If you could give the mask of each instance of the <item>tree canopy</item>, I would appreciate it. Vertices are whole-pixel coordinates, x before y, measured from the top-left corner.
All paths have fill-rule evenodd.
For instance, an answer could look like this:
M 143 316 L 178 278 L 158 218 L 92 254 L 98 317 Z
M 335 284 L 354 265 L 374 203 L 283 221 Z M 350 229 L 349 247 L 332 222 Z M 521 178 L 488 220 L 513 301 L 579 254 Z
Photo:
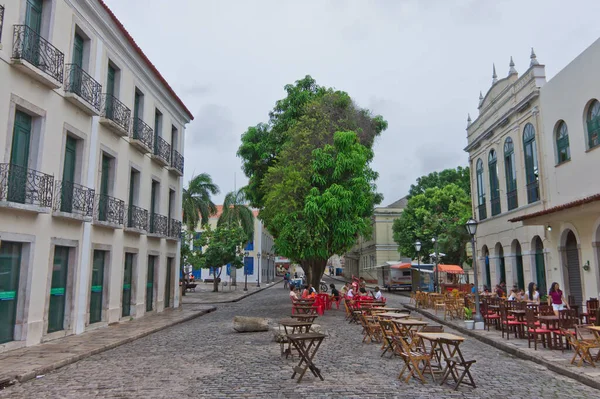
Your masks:
M 229 192 L 225 197 L 222 212 L 218 220 L 217 225 L 220 226 L 226 225 L 233 226 L 240 226 L 246 235 L 247 237 L 246 241 L 249 241 L 253 239 L 254 231 L 254 216 L 252 211 L 246 204 L 245 188 L 242 188 L 237 191 Z
M 462 167 L 460 166 L 455 169 L 446 169 L 440 172 L 433 172 L 425 176 L 418 178 L 416 184 L 412 185 L 409 192 L 408 198 L 412 197 L 419 194 L 423 194 L 428 188 L 443 187 L 451 183 L 458 185 L 462 189 L 470 196 L 471 191 L 470 184 L 470 172 L 469 167 Z
M 461 187 L 453 182 L 439 187 L 428 188 L 422 193 L 414 195 L 409 199 L 406 207 L 399 218 L 395 220 L 393 226 L 394 240 L 398 243 L 400 252 L 404 256 L 416 257 L 414 243 L 418 240 L 422 242 L 421 257 L 425 257 L 434 252 L 434 245 L 430 239 L 437 236 L 438 244 L 438 252 L 444 253 L 445 257 L 440 259 L 440 263 L 462 265 L 466 258 L 465 244 L 471 239 L 464 225 L 471 215 L 471 202 L 470 195 Z
M 278 253 L 300 263 L 312 283 L 317 284 L 322 275 L 327 260 L 331 255 L 344 253 L 352 246 L 359 235 L 369 235 L 370 221 L 374 206 L 383 199 L 376 191 L 375 181 L 378 175 L 369 167 L 373 156 L 372 147 L 374 140 L 388 125 L 381 116 L 373 116 L 368 110 L 358 107 L 346 92 L 320 87 L 308 76 L 292 85 L 286 86 L 287 97 L 277 102 L 268 124 L 260 124 L 244 133 L 238 154 L 243 160 L 245 172 L 251 181 L 248 187 L 249 198 L 260 210 L 259 216 L 273 235 Z
M 183 189 L 182 202 L 183 218 L 183 222 L 189 231 L 195 231 L 199 221 L 203 225 L 207 223 L 210 216 L 217 211 L 216 205 L 212 202 L 211 195 L 215 195 L 220 192 L 219 187 L 213 183 L 211 176 L 205 173 L 202 173 L 193 177 L 188 184 L 188 187 Z

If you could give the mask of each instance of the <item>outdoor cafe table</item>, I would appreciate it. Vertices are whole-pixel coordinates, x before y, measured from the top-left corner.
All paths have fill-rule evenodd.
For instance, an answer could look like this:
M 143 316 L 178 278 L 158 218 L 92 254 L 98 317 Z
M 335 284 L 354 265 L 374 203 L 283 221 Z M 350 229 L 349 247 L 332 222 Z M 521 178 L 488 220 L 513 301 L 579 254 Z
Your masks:
M 430 323 L 423 321 L 414 319 L 406 318 L 404 319 L 393 320 L 393 322 L 398 328 L 400 335 L 405 336 L 405 337 L 409 335 L 410 330 L 416 330 L 418 331 Z
M 559 321 L 559 317 L 555 315 L 539 315 L 541 316 L 537 316 L 539 322 L 546 325 L 548 329 L 554 329 L 556 328 Z
M 301 314 L 305 314 L 316 315 L 317 311 L 316 307 L 312 306 L 302 305 L 297 305 L 295 304 L 293 308 L 296 313 Z
M 437 366 L 439 372 L 445 373 L 447 370 L 447 364 L 442 371 L 443 361 L 456 355 L 459 350 L 459 346 L 465 339 L 463 337 L 448 333 L 427 333 L 419 332 L 415 334 L 422 339 L 430 342 L 430 353 L 432 361 L 432 367 Z M 439 344 L 439 339 L 443 339 L 453 341 L 454 345 L 443 345 Z M 438 363 L 434 365 L 434 359 Z M 437 347 L 441 350 L 436 351 Z
M 315 322 L 313 321 L 319 316 L 317 315 L 299 314 L 295 314 L 290 316 L 292 317 L 290 318 L 296 319 L 299 321 L 311 323 Z
M 283 319 L 278 322 L 284 329 L 286 336 L 293 334 L 309 333 L 310 329 L 312 325 L 312 322 L 301 321 L 293 319 Z M 286 355 L 286 359 L 291 353 L 291 342 L 288 341 L 287 349 L 284 341 L 281 344 L 281 355 Z
M 595 338 L 599 345 L 600 343 L 600 326 L 589 326 L 585 328 L 589 329 L 592 333 L 593 333 Z M 596 356 L 594 360 L 595 362 L 600 361 L 600 351 L 599 351 Z
M 409 310 L 401 308 L 387 307 L 382 307 L 379 309 L 385 310 L 387 312 L 406 312 Z
M 320 369 L 314 365 L 313 360 L 325 336 L 324 334 L 314 333 L 307 333 L 303 334 L 291 334 L 287 336 L 288 339 L 300 355 L 300 361 L 297 366 L 293 368 L 294 372 L 291 378 L 295 378 L 296 374 L 299 374 L 297 382 L 300 383 L 307 369 L 310 369 L 314 376 L 319 378 L 323 381 Z
M 390 319 L 401 319 L 410 317 L 410 315 L 405 313 L 399 313 L 388 312 L 384 313 L 377 314 L 378 318 L 379 317 Z

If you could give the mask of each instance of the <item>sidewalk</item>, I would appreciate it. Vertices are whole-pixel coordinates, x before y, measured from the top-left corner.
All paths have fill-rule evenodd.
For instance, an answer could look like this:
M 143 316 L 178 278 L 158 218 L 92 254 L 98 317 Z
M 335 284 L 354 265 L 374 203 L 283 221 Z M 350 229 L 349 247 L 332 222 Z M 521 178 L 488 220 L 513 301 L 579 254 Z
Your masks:
M 484 330 L 469 330 L 465 328 L 463 320 L 444 320 L 443 314 L 436 315 L 434 311 L 430 309 L 417 309 L 413 306 L 409 304 L 410 299 L 404 296 L 405 302 L 404 306 L 409 309 L 422 314 L 440 324 L 446 325 L 458 331 L 464 335 L 469 336 L 522 359 L 529 360 L 550 370 L 578 381 L 594 388 L 600 389 L 600 369 L 587 365 L 580 367 L 569 364 L 575 353 L 574 350 L 565 350 L 565 351 L 545 349 L 539 343 L 537 352 L 533 347 L 529 349 L 527 339 L 514 338 L 514 334 L 509 340 L 502 338 L 501 332 L 491 327 L 490 331 Z
M 34 346 L 18 349 L 0 354 L 0 389 L 17 381 L 22 382 L 26 381 L 95 354 L 117 347 L 174 325 L 179 324 L 216 310 L 214 306 L 188 305 L 178 309 L 170 310 L 138 319 L 113 325 L 77 335 L 73 335 L 44 343 Z
M 198 282 L 195 291 L 187 292 L 182 298 L 183 304 L 200 304 L 205 305 L 209 304 L 230 303 L 237 302 L 248 296 L 252 295 L 269 288 L 274 287 L 281 289 L 283 280 L 279 279 L 272 283 L 262 283 L 258 288 L 255 281 L 246 283 L 248 291 L 244 291 L 244 281 L 238 281 L 237 286 L 228 286 L 219 285 L 219 292 L 212 292 L 213 288 L 213 283 Z

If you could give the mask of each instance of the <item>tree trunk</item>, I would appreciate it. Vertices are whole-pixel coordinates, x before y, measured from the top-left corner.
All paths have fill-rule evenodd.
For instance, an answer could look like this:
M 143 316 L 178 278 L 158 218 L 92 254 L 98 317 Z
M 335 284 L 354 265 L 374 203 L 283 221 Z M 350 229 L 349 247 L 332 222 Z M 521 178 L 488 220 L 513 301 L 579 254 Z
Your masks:
M 221 272 L 219 270 L 219 274 L 217 275 L 216 269 L 213 274 L 214 281 L 213 282 L 213 292 L 218 292 L 219 279 L 220 279 Z M 221 270 L 221 268 L 218 269 Z
M 304 262 L 301 265 L 306 275 L 307 279 L 307 283 L 309 283 L 318 291 L 320 286 L 320 282 L 325 270 L 327 262 L 327 259 L 317 259 Z

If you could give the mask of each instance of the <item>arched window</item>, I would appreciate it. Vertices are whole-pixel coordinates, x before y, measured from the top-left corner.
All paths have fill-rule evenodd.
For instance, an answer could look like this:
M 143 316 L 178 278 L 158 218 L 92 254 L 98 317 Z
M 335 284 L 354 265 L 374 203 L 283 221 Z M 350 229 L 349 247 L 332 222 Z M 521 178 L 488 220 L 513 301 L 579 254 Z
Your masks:
M 535 138 L 535 130 L 532 124 L 528 123 L 524 129 L 523 137 L 525 161 L 526 181 L 527 187 L 528 203 L 532 203 L 539 200 L 539 176 L 537 154 L 537 150 Z
M 492 216 L 498 215 L 501 211 L 499 191 L 499 186 L 497 164 L 497 158 L 495 150 L 492 149 L 489 154 L 488 158 L 490 189 L 491 206 L 492 212 Z
M 560 121 L 557 127 L 555 135 L 556 135 L 557 159 L 557 163 L 560 164 L 569 160 L 570 160 L 570 153 L 568 131 L 567 126 L 564 121 Z
M 588 142 L 588 148 L 590 149 L 595 147 L 600 144 L 600 102 L 597 100 L 593 100 L 588 109 L 587 118 Z
M 478 159 L 476 166 L 476 176 L 477 186 L 478 200 L 478 204 L 479 220 L 485 220 L 487 217 L 485 198 L 485 189 L 483 173 L 484 173 L 483 168 L 483 163 L 481 159 Z
M 509 136 L 505 141 L 504 148 L 504 154 L 506 181 L 506 186 L 508 210 L 514 209 L 518 207 L 517 182 L 515 162 L 514 145 L 512 140 Z

